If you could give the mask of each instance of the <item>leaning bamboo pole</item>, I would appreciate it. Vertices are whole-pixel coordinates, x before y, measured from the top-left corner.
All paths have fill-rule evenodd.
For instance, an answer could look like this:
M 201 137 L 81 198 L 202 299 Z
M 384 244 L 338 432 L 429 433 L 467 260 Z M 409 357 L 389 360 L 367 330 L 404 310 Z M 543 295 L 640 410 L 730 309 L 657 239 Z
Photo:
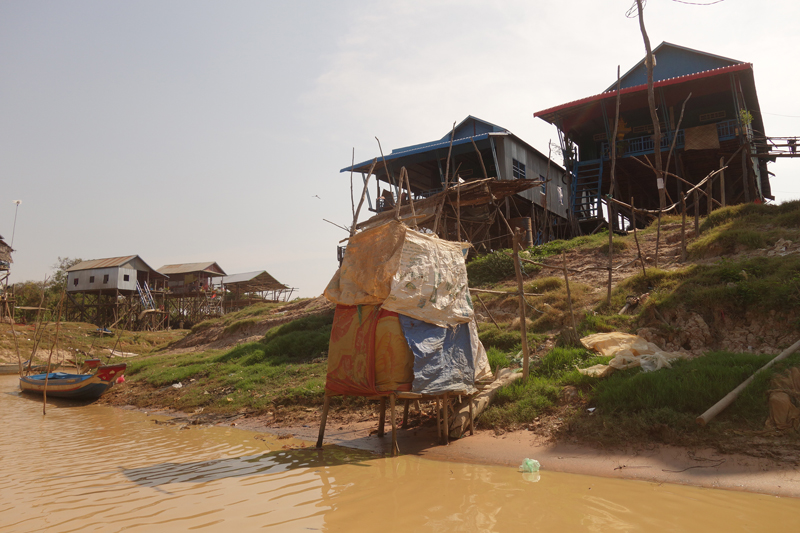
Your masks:
M 741 393 L 754 379 L 758 374 L 797 351 L 800 347 L 800 341 L 797 342 L 782 352 L 762 367 L 732 391 L 697 418 L 696 421 L 699 425 L 704 426 L 736 400 Z

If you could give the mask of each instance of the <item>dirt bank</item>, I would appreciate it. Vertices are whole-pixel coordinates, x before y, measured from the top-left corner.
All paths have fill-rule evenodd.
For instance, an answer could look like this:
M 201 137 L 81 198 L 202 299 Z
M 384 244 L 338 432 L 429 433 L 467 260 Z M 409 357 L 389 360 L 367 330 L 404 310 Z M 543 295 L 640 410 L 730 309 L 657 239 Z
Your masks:
M 612 450 L 593 448 L 583 445 L 560 442 L 555 443 L 530 431 L 505 432 L 500 436 L 489 430 L 477 430 L 474 434 L 452 442 L 446 446 L 438 444 L 434 425 L 429 423 L 399 430 L 398 440 L 401 453 L 419 455 L 429 459 L 505 466 L 516 469 L 525 457 L 538 460 L 544 473 L 551 471 L 607 477 L 689 485 L 712 488 L 753 492 L 800 498 L 800 468 L 794 464 L 767 458 L 759 458 L 737 453 L 723 454 L 709 448 L 695 449 L 660 445 Z M 329 420 L 324 443 L 390 454 L 391 436 L 389 431 L 382 439 L 376 436 L 376 420 L 346 423 Z M 308 423 L 296 426 L 274 427 L 267 418 L 241 418 L 236 423 L 239 428 L 293 436 L 314 443 L 318 434 L 319 424 Z

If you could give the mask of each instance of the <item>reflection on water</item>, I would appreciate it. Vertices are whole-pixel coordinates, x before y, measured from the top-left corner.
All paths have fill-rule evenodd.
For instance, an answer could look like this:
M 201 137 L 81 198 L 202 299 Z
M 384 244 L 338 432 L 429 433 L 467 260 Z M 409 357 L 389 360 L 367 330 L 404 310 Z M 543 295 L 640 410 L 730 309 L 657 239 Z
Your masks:
M 538 483 L 527 482 L 516 469 L 429 461 L 409 456 L 383 459 L 365 452 L 334 448 L 323 450 L 282 448 L 301 444 L 293 440 L 255 439 L 255 434 L 230 428 L 180 428 L 152 423 L 152 418 L 140 413 L 92 405 L 69 407 L 63 403 L 48 405 L 47 416 L 41 415 L 41 401 L 19 396 L 13 375 L 0 377 L 0 411 L 4 425 L 0 435 L 0 530 L 26 532 L 203 530 L 208 531 L 409 531 L 718 531 L 796 531 L 800 508 L 798 500 L 730 492 L 543 472 Z

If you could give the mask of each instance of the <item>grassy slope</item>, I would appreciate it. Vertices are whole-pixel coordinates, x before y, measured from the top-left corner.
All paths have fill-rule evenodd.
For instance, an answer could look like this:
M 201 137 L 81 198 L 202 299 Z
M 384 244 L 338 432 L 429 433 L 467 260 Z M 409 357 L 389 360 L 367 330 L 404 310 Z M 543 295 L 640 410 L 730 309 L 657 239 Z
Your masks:
M 501 390 L 496 401 L 480 421 L 484 427 L 504 428 L 524 426 L 541 417 L 556 414 L 564 419 L 571 435 L 608 444 L 652 439 L 655 430 L 657 439 L 686 444 L 701 434 L 694 419 L 769 360 L 772 356 L 715 352 L 693 360 L 676 362 L 671 369 L 646 374 L 637 369 L 617 373 L 602 381 L 580 375 L 574 366 L 586 367 L 604 361 L 581 349 L 555 348 L 534 363 L 530 378 Z M 647 324 L 652 309 L 687 309 L 702 314 L 708 321 L 721 312 L 729 316 L 764 315 L 776 309 L 776 326 L 800 331 L 796 316 L 800 302 L 800 255 L 721 258 L 717 256 L 771 247 L 779 238 L 796 242 L 800 237 L 800 202 L 777 206 L 747 205 L 720 209 L 702 223 L 701 236 L 688 247 L 690 258 L 706 261 L 669 271 L 648 269 L 646 278 L 640 273 L 620 283 L 613 292 L 611 309 L 621 309 L 627 295 L 650 292 L 651 298 L 637 316 L 610 315 L 603 301 L 584 312 L 579 328 L 580 335 L 608 331 L 632 331 Z M 771 375 L 800 362 L 800 355 L 796 355 L 760 376 L 719 419 L 710 433 L 718 435 L 727 429 L 752 430 L 762 428 L 768 413 L 766 393 Z M 483 324 L 481 337 L 489 350 L 493 368 L 510 365 L 519 346 L 519 333 L 513 330 L 492 332 Z M 526 291 L 559 294 L 557 279 L 544 277 L 526 285 Z M 480 271 L 485 286 L 494 286 L 506 272 L 495 266 L 501 261 L 482 258 L 481 262 L 495 267 L 486 276 L 487 268 Z M 575 387 L 579 399 L 565 408 L 562 398 L 565 385 Z M 614 238 L 622 247 L 629 246 L 630 237 Z M 653 225 L 639 234 L 645 237 L 655 232 Z M 539 333 L 543 325 L 534 320 L 532 330 Z M 597 246 L 598 240 L 576 246 Z M 585 410 L 591 407 L 597 408 L 592 416 Z M 579 303 L 587 303 L 578 292 Z
M 536 276 L 525 283 L 525 290 L 541 295 L 529 298 L 529 344 L 539 349 L 540 359 L 534 360 L 531 377 L 500 391 L 497 402 L 481 417 L 484 427 L 507 428 L 529 424 L 538 417 L 556 416 L 565 420 L 573 435 L 606 443 L 653 439 L 654 430 L 662 441 L 665 435 L 697 435 L 694 418 L 763 364 L 768 356 L 714 352 L 703 358 L 675 363 L 674 369 L 645 374 L 636 369 L 618 373 L 606 380 L 587 378 L 574 369 L 606 361 L 580 349 L 556 348 L 541 350 L 566 319 L 566 292 L 562 278 Z M 603 331 L 634 331 L 652 320 L 650 309 L 689 309 L 707 316 L 716 312 L 761 314 L 776 309 L 789 316 L 800 304 L 800 260 L 797 255 L 779 257 L 735 257 L 722 260 L 717 256 L 772 246 L 779 238 L 800 241 L 800 202 L 778 206 L 738 206 L 719 210 L 703 222 L 701 237 L 690 244 L 689 255 L 696 261 L 668 271 L 648 269 L 646 277 L 638 274 L 620 283 L 613 292 L 611 309 L 621 309 L 627 295 L 651 292 L 650 300 L 637 316 L 610 314 L 598 296 L 581 283 L 571 283 L 573 303 L 580 310 L 580 335 Z M 220 412 L 242 411 L 258 412 L 287 404 L 315 406 L 320 402 L 324 385 L 325 357 L 332 316 L 295 321 L 270 330 L 262 341 L 241 345 L 227 351 L 144 357 L 130 366 L 129 382 L 151 393 L 135 396 L 140 405 L 156 404 L 187 410 L 198 408 Z M 763 375 L 719 420 L 718 428 L 756 429 L 764 424 L 769 374 Z M 515 323 L 499 321 L 499 327 L 487 322 L 478 327 L 493 369 L 516 365 L 521 339 Z M 489 288 L 508 286 L 514 264 L 502 253 L 471 260 L 468 269 L 472 284 Z M 607 233 L 568 241 L 559 241 L 527 251 L 526 256 L 540 260 L 574 248 L 607 252 Z M 225 317 L 225 327 L 234 330 L 258 315 L 273 313 L 272 308 L 256 307 Z M 483 302 L 493 308 L 515 308 L 516 297 L 482 294 Z M 634 248 L 632 236 L 614 238 L 616 251 Z M 566 386 L 573 387 L 578 399 L 565 407 L 562 397 Z M 655 237 L 653 225 L 640 232 L 640 240 Z M 780 367 L 800 363 L 797 355 Z M 199 331 L 213 324 L 204 322 L 194 328 Z M 184 386 L 178 391 L 170 386 L 179 381 Z M 588 416 L 587 407 L 596 407 L 595 415 Z M 537 267 L 526 267 L 529 274 L 537 274 Z M 664 223 L 674 224 L 678 218 L 667 218 Z M 798 329 L 794 322 L 783 326 Z

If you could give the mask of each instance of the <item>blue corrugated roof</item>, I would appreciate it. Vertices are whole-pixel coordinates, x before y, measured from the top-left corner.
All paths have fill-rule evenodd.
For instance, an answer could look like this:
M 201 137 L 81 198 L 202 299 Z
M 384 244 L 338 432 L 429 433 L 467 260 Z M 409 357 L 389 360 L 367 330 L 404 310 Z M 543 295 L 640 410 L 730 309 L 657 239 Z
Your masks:
M 439 140 L 394 150 L 385 156 L 385 160 L 389 161 L 397 158 L 404 157 L 433 150 L 440 148 L 447 148 L 450 144 L 449 138 L 443 141 Z M 487 139 L 490 134 L 486 133 L 480 135 L 453 140 L 453 146 L 469 143 L 473 140 L 477 141 Z M 349 172 L 352 168 L 353 170 L 371 164 L 372 158 L 350 167 L 346 167 L 340 170 L 340 172 Z M 378 161 L 382 162 L 379 156 Z M 504 133 L 498 135 L 506 135 Z

